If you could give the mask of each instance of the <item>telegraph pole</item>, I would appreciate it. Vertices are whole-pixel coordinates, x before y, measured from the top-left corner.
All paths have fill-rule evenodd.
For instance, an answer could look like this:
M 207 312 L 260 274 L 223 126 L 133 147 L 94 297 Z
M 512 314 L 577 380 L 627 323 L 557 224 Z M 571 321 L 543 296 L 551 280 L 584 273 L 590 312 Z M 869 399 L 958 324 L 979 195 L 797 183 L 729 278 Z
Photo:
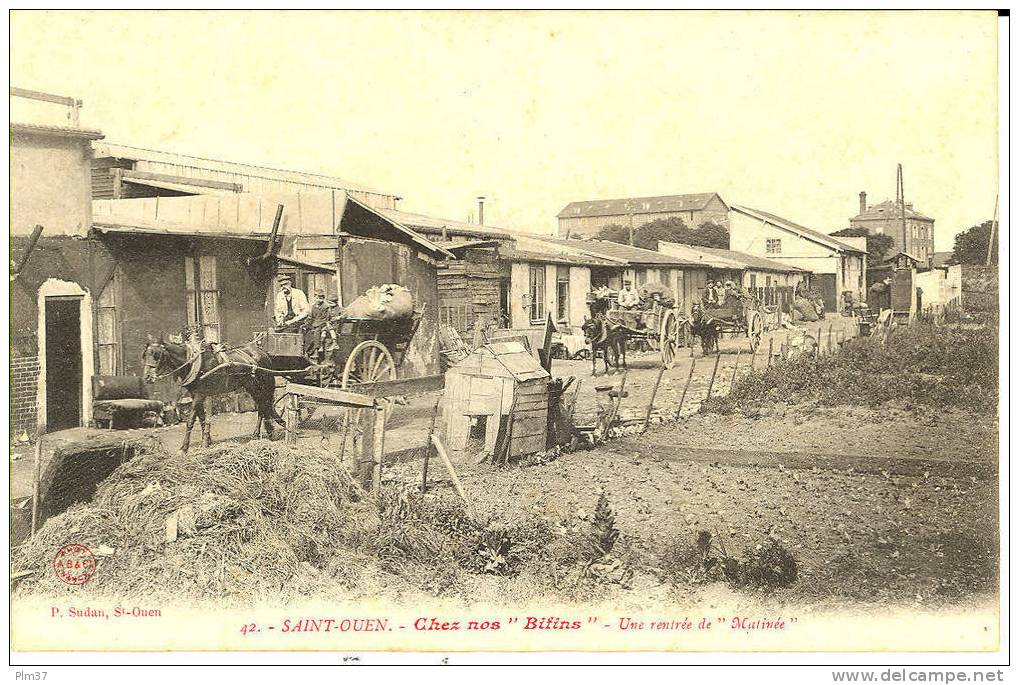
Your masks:
M 897 197 L 901 211 L 902 236 L 903 242 L 902 252 L 910 253 L 907 244 L 907 232 L 905 206 L 904 191 L 904 178 L 902 164 L 899 162 L 897 170 Z
M 995 208 L 990 231 L 990 235 L 985 266 L 990 267 L 993 253 L 993 244 L 998 221 L 999 211 L 998 205 L 1000 197 L 996 196 Z

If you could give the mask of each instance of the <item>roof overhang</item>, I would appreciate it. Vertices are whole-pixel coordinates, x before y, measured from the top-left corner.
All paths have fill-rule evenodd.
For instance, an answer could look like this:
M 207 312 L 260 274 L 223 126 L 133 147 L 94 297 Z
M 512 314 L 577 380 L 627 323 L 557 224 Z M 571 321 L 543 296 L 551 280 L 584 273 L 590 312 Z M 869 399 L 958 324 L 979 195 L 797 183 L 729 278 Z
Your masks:
M 97 130 L 36 124 L 10 123 L 10 129 L 12 134 L 20 134 L 37 135 L 70 138 L 86 140 L 98 140 L 104 138 L 104 134 Z
M 350 235 L 411 244 L 431 257 L 441 259 L 455 256 L 451 252 L 425 238 L 402 224 L 373 209 L 355 198 L 347 194 L 344 210 L 339 223 L 339 230 Z
M 300 260 L 290 257 L 279 255 L 275 255 L 276 262 L 308 271 L 314 271 L 319 273 L 336 274 L 336 269 L 335 265 L 323 264 Z
M 160 227 L 109 223 L 94 221 L 92 225 L 92 231 L 102 236 L 103 234 L 149 236 L 192 239 L 199 238 L 222 240 L 239 240 L 261 242 L 267 242 L 269 238 L 268 234 L 263 235 L 206 231 L 197 231 L 192 229 L 172 227 Z

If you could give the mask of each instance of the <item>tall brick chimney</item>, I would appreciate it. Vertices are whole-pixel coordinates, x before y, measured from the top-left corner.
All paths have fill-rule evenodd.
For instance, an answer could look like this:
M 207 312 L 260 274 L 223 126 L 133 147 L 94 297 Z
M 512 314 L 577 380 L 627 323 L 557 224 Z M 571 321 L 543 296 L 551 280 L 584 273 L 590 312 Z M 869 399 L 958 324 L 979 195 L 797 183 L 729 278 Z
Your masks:
M 867 195 L 865 191 L 861 191 L 859 194 L 859 200 L 860 206 L 859 213 L 861 214 L 865 212 L 867 208 L 866 201 Z

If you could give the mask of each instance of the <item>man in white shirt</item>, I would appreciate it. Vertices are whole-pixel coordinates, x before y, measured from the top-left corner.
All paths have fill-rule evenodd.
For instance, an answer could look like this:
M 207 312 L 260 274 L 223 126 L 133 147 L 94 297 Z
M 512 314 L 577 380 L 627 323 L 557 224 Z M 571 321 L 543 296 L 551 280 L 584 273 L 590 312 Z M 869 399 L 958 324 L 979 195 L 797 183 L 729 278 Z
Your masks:
M 310 313 L 310 307 L 305 293 L 298 288 L 293 288 L 291 276 L 282 273 L 278 278 L 279 288 L 274 301 L 274 316 L 278 332 L 298 332 Z
M 639 304 L 639 296 L 635 290 L 633 290 L 630 281 L 626 281 L 622 289 L 618 292 L 617 300 L 620 307 L 626 309 L 633 308 Z

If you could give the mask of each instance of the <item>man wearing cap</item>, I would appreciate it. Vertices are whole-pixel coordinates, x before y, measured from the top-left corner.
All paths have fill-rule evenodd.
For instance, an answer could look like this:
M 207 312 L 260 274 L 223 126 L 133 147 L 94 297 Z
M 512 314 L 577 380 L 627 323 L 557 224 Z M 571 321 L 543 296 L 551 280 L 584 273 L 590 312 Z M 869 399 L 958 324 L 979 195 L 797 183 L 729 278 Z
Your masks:
M 330 319 L 330 308 L 326 301 L 325 292 L 321 289 L 316 289 L 313 294 L 314 301 L 312 305 L 305 329 L 305 345 L 306 355 L 312 359 L 316 357 L 322 334 Z
M 274 316 L 278 332 L 298 332 L 310 314 L 310 307 L 305 293 L 299 289 L 293 287 L 291 276 L 282 273 L 278 278 L 279 289 L 276 295 L 274 303 Z

